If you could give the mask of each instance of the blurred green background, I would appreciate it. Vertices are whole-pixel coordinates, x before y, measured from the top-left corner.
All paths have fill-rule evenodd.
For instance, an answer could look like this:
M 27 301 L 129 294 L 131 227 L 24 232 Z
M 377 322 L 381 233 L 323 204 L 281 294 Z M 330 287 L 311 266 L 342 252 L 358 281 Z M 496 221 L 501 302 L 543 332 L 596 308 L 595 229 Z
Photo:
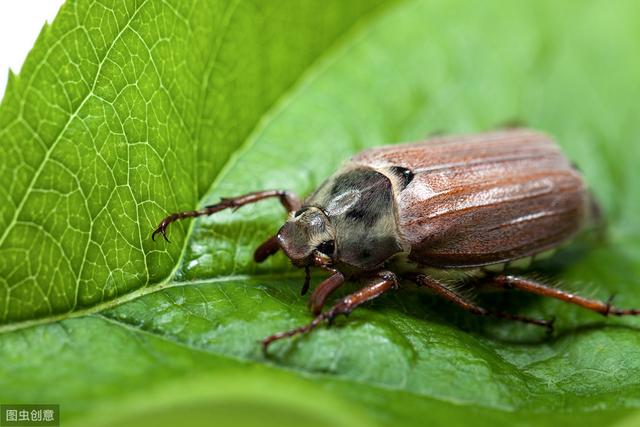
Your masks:
M 253 247 L 275 231 L 285 216 L 276 201 L 172 227 L 170 243 L 150 241 L 150 231 L 167 212 L 194 208 L 227 196 L 265 188 L 287 188 L 306 194 L 351 155 L 365 147 L 419 139 L 433 133 L 478 132 L 517 122 L 552 134 L 581 169 L 604 208 L 608 224 L 605 241 L 580 238 L 537 272 L 585 295 L 605 299 L 614 293 L 620 307 L 640 306 L 640 198 L 637 190 L 640 132 L 638 123 L 640 11 L 636 1 L 275 1 L 100 1 L 67 1 L 52 24 L 45 27 L 18 76 L 11 75 L 0 116 L 0 403 L 60 403 L 62 425 L 390 425 L 629 426 L 640 425 L 640 337 L 637 319 L 607 319 L 561 303 L 514 294 L 482 297 L 482 302 L 534 317 L 556 317 L 557 333 L 549 340 L 537 329 L 471 316 L 409 286 L 341 319 L 335 327 L 274 345 L 270 359 L 260 354 L 259 338 L 307 322 L 310 316 L 299 290 L 303 276 L 280 255 L 259 267 L 251 262 Z

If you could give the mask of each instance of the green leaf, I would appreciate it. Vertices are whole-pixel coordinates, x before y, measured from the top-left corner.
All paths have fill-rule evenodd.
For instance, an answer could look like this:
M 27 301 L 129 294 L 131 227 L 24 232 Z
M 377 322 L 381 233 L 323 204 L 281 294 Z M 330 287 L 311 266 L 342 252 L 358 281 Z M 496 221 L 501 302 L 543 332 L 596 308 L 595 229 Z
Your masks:
M 52 27 L 44 31 L 19 78 L 13 78 L 0 110 L 3 190 L 0 210 L 6 236 L 0 245 L 0 300 L 6 308 L 0 341 L 0 402 L 61 403 L 64 419 L 81 425 L 174 425 L 179 422 L 245 425 L 467 425 L 636 425 L 640 412 L 640 323 L 635 319 L 606 319 L 563 303 L 513 294 L 484 296 L 481 302 L 535 317 L 556 316 L 557 334 L 549 340 L 537 329 L 469 315 L 409 286 L 378 299 L 330 328 L 274 345 L 272 358 L 263 357 L 257 341 L 268 334 L 306 323 L 311 318 L 299 291 L 303 276 L 280 255 L 259 266 L 251 262 L 252 250 L 282 224 L 283 212 L 277 202 L 268 202 L 170 228 L 171 244 L 150 241 L 149 233 L 165 212 L 196 207 L 228 196 L 264 188 L 288 188 L 306 194 L 352 154 L 367 146 L 419 139 L 433 132 L 480 131 L 516 120 L 552 133 L 584 172 L 606 211 L 609 226 L 606 243 L 581 239 L 539 268 L 582 293 L 604 299 L 615 293 L 618 306 L 640 306 L 637 282 L 640 272 L 640 196 L 636 190 L 640 129 L 637 119 L 639 14 L 634 1 L 492 2 L 402 2 L 372 12 L 372 4 L 269 6 L 239 3 L 237 12 L 218 4 L 142 4 L 118 7 L 66 5 Z M 93 49 L 83 51 L 82 37 L 94 37 Z M 109 58 L 99 70 L 95 58 Z
M 167 281 L 180 258 L 186 227 L 176 227 L 173 246 L 162 247 L 149 240 L 149 231 L 167 211 L 194 208 L 231 157 L 246 144 L 248 134 L 300 76 L 359 17 L 376 6 L 377 1 L 334 2 L 322 7 L 294 2 L 186 1 L 168 3 L 113 0 L 101 2 L 78 1 L 65 4 L 53 26 L 44 28 L 19 77 L 12 76 L 0 112 L 0 177 L 5 184 L 0 192 L 0 275 L 3 281 L 0 290 L 0 322 L 7 323 L 62 314 L 101 304 L 140 288 Z

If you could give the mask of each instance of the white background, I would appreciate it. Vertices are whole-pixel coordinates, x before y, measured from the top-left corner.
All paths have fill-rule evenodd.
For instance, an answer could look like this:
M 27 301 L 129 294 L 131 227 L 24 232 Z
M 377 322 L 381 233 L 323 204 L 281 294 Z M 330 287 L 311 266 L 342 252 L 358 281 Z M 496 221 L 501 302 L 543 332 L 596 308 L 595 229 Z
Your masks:
M 45 22 L 52 22 L 64 0 L 0 0 L 0 99 L 4 96 L 9 67 L 17 74 L 18 73 L 28 53 L 32 47 Z

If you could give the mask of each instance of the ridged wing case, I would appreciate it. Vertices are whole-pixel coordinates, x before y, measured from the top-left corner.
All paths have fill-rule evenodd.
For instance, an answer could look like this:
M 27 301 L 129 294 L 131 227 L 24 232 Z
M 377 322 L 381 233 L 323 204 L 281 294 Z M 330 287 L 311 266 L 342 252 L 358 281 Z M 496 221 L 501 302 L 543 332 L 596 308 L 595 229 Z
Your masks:
M 399 225 L 402 236 L 411 246 L 409 258 L 420 263 L 437 267 L 463 268 L 494 264 L 530 256 L 556 246 L 579 231 L 588 215 L 589 196 L 581 176 L 549 137 L 534 131 L 517 129 L 473 135 L 433 138 L 424 142 L 381 147 L 365 150 L 353 158 L 352 162 L 376 168 L 395 166 L 407 168 L 414 173 L 412 181 L 396 195 Z

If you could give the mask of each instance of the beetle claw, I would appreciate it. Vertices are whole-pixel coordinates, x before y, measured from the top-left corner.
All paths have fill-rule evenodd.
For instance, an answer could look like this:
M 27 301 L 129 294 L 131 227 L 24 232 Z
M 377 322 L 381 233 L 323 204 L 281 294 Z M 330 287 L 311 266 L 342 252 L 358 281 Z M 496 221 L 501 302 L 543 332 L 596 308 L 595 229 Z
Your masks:
M 158 227 L 152 234 L 152 240 L 155 241 L 155 238 L 157 234 L 161 234 L 165 241 L 169 243 L 171 243 L 166 234 L 166 225 L 163 221 Z
M 614 299 L 616 294 L 614 293 L 612 293 L 609 297 L 606 302 L 606 311 L 603 313 L 605 317 L 609 315 L 611 311 L 613 300 Z
M 267 339 L 271 337 L 267 337 L 259 341 L 262 349 L 263 356 L 268 358 L 270 355 L 268 351 L 268 348 L 272 341 L 270 341 Z
M 549 338 L 553 335 L 554 329 L 554 325 L 556 318 L 557 317 L 553 316 L 547 321 L 546 322 L 546 337 Z

